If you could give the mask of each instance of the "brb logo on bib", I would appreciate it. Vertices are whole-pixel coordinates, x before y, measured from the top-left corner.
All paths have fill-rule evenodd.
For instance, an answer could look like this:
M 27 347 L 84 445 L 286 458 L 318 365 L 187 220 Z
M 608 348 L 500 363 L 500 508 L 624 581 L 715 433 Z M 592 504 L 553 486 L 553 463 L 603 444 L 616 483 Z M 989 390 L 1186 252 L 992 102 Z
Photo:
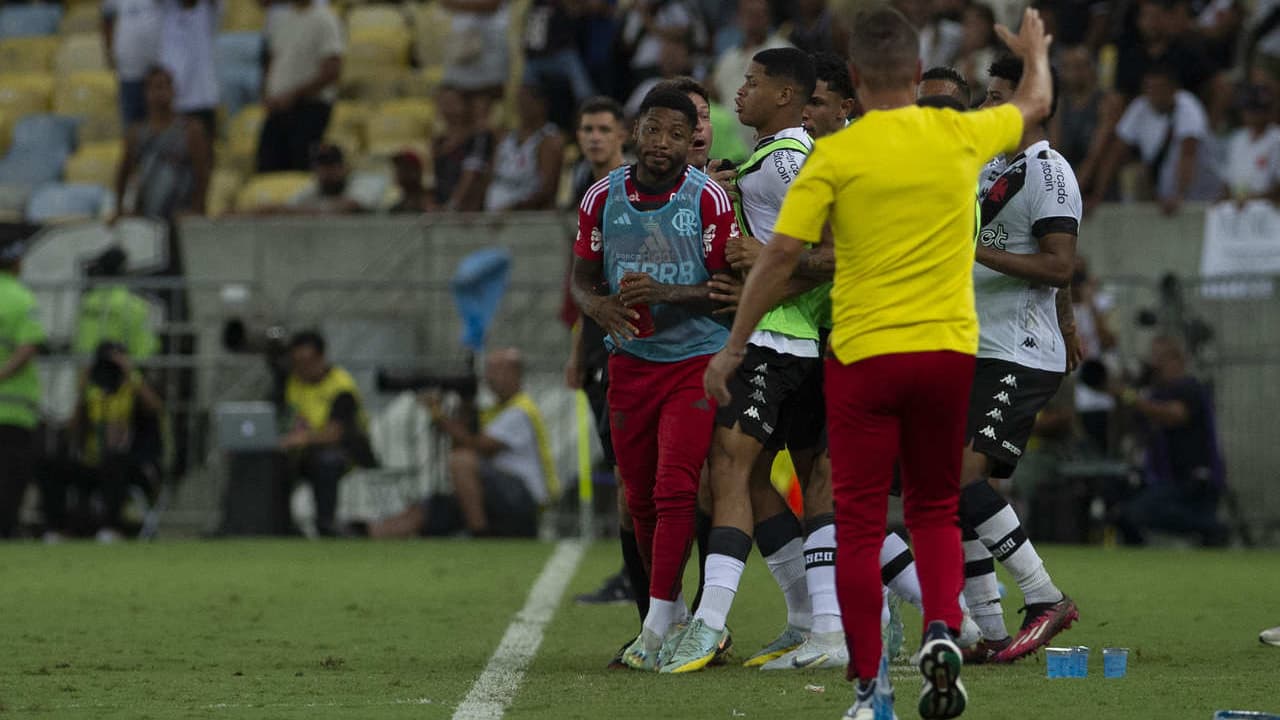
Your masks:
M 686 208 L 682 208 L 677 211 L 671 221 L 673 229 L 682 237 L 697 237 L 699 233 L 699 226 L 697 214 L 693 210 Z

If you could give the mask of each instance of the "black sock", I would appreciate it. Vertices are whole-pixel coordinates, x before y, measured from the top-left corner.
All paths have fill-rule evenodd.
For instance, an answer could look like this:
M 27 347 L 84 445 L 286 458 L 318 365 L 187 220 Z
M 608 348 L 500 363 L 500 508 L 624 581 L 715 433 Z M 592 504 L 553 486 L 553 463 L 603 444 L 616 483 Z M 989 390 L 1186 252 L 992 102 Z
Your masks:
M 635 533 L 625 529 L 620 529 L 620 542 L 622 550 L 625 571 L 631 584 L 635 603 L 642 624 L 649 611 L 649 578 L 641 558 Z
M 754 529 L 756 546 L 760 549 L 762 557 L 768 557 L 773 555 L 793 540 L 804 538 L 803 529 L 797 517 L 788 510 L 766 519 L 755 525 Z
M 706 513 L 700 508 L 696 511 L 695 520 L 695 532 L 699 563 L 699 575 L 698 588 L 693 601 L 692 612 L 696 613 L 701 601 L 706 573 L 706 562 L 709 551 L 709 538 L 712 526 L 712 516 Z

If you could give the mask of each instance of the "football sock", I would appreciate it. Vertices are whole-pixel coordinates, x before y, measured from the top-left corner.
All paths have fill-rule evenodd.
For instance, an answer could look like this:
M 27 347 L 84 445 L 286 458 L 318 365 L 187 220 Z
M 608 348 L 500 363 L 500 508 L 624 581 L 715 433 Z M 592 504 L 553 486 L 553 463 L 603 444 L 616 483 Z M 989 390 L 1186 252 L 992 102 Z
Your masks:
M 755 529 L 757 545 L 779 587 L 782 591 L 786 602 L 789 625 L 810 631 L 812 625 L 812 609 L 806 579 L 802 526 L 796 516 L 788 510 L 767 519 L 756 525 Z
M 676 611 L 677 601 L 668 601 L 650 597 L 650 611 L 644 620 L 643 627 L 658 639 L 658 648 L 665 637 L 673 624 Z M 651 647 L 646 642 L 646 650 L 656 650 L 657 648 Z
M 1008 502 L 985 481 L 979 481 L 962 490 L 960 514 L 966 524 L 973 528 L 992 556 L 1008 569 L 1022 591 L 1026 604 L 1055 603 L 1062 599 L 1063 594 L 1053 583 L 1040 557 L 1027 537 L 1016 514 Z
M 1003 615 L 993 557 L 972 529 L 962 522 L 962 534 L 965 563 L 965 575 L 964 596 L 970 608 L 972 617 L 981 630 L 984 639 L 996 641 L 1009 637 Z
M 630 582 L 635 604 L 641 623 L 645 621 L 649 608 L 649 579 L 648 574 L 645 570 L 634 531 L 620 529 L 620 538 L 625 572 Z
M 698 508 L 695 515 L 695 534 L 699 565 L 699 576 L 698 589 L 695 595 L 692 608 L 695 613 L 700 605 L 706 578 L 706 566 L 709 550 L 709 537 L 712 526 L 712 516 Z
M 835 580 L 835 560 L 836 542 L 834 522 L 834 514 L 826 514 L 808 520 L 809 532 L 804 543 L 805 572 L 813 618 L 812 631 L 816 633 L 829 633 L 843 630 Z
M 709 534 L 709 552 L 706 565 L 706 576 L 701 601 L 694 617 L 701 620 L 709 627 L 715 630 L 722 630 L 725 626 L 751 547 L 751 538 L 740 530 L 730 527 L 714 527 Z
M 889 532 L 883 542 L 880 554 L 880 565 L 883 584 L 897 595 L 923 612 L 922 591 L 912 551 L 903 537 L 896 532 Z

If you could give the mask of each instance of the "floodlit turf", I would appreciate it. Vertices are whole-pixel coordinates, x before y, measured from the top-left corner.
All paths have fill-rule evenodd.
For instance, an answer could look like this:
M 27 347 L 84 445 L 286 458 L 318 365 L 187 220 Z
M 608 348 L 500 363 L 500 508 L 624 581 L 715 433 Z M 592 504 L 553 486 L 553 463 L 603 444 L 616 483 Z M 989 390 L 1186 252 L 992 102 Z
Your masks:
M 449 718 L 497 644 L 552 549 L 547 544 L 418 542 L 385 544 L 236 541 L 117 546 L 16 544 L 0 546 L 0 635 L 6 653 L 0 663 L 0 715 L 16 717 L 123 718 Z M 1040 659 L 1002 668 L 966 668 L 971 718 L 1024 718 L 1028 720 L 1138 718 L 1209 720 L 1216 708 L 1280 711 L 1280 650 L 1259 645 L 1257 631 L 1280 622 L 1280 553 L 1222 553 L 1044 548 L 1051 572 L 1080 603 L 1083 620 L 1060 640 L 1093 648 L 1088 680 L 1046 680 Z M 602 669 L 605 661 L 638 624 L 630 607 L 579 607 L 566 597 L 507 717 L 537 719 L 838 718 L 850 700 L 839 672 L 775 674 L 728 666 L 686 676 L 648 676 Z M 731 623 L 741 657 L 773 638 L 784 620 L 781 598 L 758 557 L 753 557 Z M 614 546 L 600 543 L 588 553 L 569 594 L 590 589 L 618 564 Z M 1116 681 L 1101 678 L 1101 648 L 1109 644 L 1131 647 L 1129 678 Z M 918 684 L 905 667 L 896 670 L 900 717 L 911 718 Z M 1008 602 L 1011 628 L 1016 626 L 1016 599 Z

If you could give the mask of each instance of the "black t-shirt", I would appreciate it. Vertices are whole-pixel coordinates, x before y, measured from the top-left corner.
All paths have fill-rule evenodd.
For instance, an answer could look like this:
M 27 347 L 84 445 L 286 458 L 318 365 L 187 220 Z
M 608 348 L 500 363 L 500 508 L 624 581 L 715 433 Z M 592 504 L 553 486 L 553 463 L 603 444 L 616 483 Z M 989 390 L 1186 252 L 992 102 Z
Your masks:
M 439 204 L 444 205 L 449 202 L 465 171 L 480 171 L 492 161 L 495 145 L 495 138 L 492 132 L 477 132 L 457 146 L 451 149 L 445 147 L 443 138 L 436 141 L 433 154 L 433 161 L 435 181 L 435 198 Z
M 1208 53 L 1201 43 L 1191 38 L 1184 38 L 1171 43 L 1164 53 L 1156 56 L 1150 55 L 1144 45 L 1135 45 L 1121 49 L 1118 56 L 1115 83 L 1118 90 L 1127 96 L 1134 97 L 1141 93 L 1143 77 L 1149 67 L 1157 65 L 1169 65 L 1176 71 L 1182 88 L 1198 94 L 1205 83 L 1214 73 L 1216 69 Z
M 578 23 L 565 9 L 563 0 L 534 0 L 527 13 L 524 36 L 524 47 L 527 57 L 543 57 L 574 47 Z
M 1180 484 L 1185 484 L 1194 479 L 1194 474 L 1213 469 L 1217 463 L 1216 439 L 1213 435 L 1213 426 L 1207 401 L 1207 392 L 1204 386 L 1191 376 L 1152 387 L 1151 400 L 1159 402 L 1178 401 L 1187 408 L 1189 418 L 1187 423 L 1177 427 L 1164 427 L 1156 429 L 1168 458 L 1168 470 L 1172 480 Z

